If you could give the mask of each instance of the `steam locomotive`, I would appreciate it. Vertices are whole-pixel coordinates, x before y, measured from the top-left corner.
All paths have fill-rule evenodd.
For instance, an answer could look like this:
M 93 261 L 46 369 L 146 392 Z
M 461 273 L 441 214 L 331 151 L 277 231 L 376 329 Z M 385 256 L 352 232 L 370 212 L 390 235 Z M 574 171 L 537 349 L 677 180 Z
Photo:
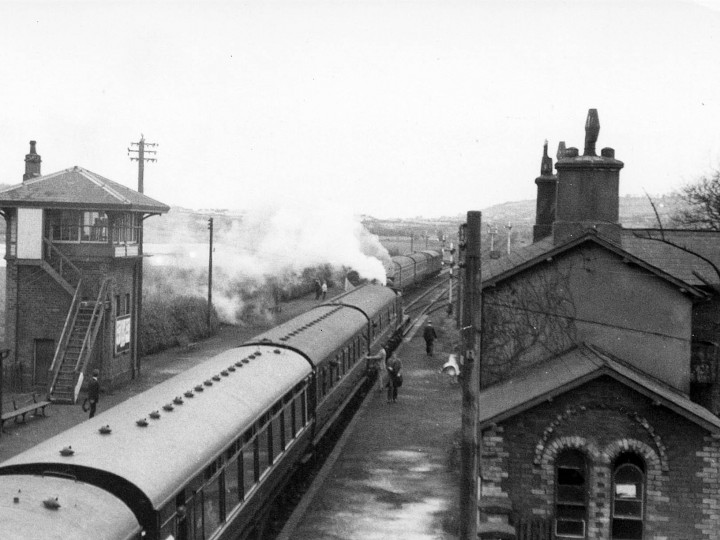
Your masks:
M 0 520 L 3 538 L 113 539 L 200 540 L 234 538 L 262 538 L 268 504 L 344 411 L 367 377 L 366 359 L 397 335 L 404 318 L 400 295 L 389 287 L 364 285 L 337 297 L 230 350 L 224 352 L 0 464 Z M 401 265 L 400 282 L 405 285 L 405 266 Z

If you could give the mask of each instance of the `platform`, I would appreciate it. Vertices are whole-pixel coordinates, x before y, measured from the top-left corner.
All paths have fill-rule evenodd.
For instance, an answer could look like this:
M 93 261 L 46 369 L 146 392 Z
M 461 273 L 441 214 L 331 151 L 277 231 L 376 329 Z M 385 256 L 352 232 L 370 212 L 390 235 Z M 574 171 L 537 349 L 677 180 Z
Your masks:
M 440 373 L 440 368 L 451 352 L 449 338 L 456 331 L 454 320 L 439 315 L 433 317 L 433 325 L 440 328 L 434 357 L 427 357 L 421 332 L 412 333 L 396 352 L 403 363 L 404 382 L 395 404 L 387 404 L 385 392 L 375 387 L 366 399 L 304 501 L 286 525 L 278 540 L 331 540 L 448 539 L 457 538 L 451 533 L 457 529 L 459 485 L 458 472 L 461 419 L 461 391 L 459 385 Z

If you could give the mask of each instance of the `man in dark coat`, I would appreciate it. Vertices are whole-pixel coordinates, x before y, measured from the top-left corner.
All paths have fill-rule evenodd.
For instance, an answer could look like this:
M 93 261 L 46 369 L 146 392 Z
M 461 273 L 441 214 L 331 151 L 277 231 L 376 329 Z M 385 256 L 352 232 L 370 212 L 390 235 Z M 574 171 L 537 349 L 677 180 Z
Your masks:
M 423 332 L 423 337 L 426 343 L 426 352 L 428 356 L 433 356 L 433 348 L 435 339 L 437 339 L 437 335 L 435 330 L 430 320 L 428 320 L 427 324 Z
M 99 372 L 96 368 L 93 372 L 91 380 L 89 381 L 88 392 L 88 400 L 90 405 L 89 412 L 89 418 L 93 418 L 95 414 L 98 401 L 99 401 L 99 391 L 100 389 L 98 380 Z

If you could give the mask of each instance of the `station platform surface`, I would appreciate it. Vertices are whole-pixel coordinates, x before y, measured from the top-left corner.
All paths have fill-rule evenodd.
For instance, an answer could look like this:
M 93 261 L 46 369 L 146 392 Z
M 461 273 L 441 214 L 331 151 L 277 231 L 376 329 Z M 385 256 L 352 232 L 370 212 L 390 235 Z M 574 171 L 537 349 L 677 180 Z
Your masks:
M 403 365 L 403 383 L 396 403 L 387 403 L 386 392 L 377 383 L 365 400 L 306 497 L 286 525 L 278 540 L 333 540 L 452 539 L 457 528 L 459 488 L 459 436 L 461 425 L 461 388 L 439 371 L 451 351 L 449 335 L 456 332 L 454 319 L 433 315 L 433 325 L 440 330 L 433 357 L 426 356 L 421 324 L 409 334 L 396 352 Z

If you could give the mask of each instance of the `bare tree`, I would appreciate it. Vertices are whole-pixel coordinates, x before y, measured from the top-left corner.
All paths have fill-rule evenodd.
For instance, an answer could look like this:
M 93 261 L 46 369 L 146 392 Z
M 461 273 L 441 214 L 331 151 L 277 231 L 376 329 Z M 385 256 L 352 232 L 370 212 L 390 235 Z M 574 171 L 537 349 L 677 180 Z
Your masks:
M 711 175 L 702 177 L 695 183 L 685 186 L 681 191 L 681 196 L 688 206 L 682 210 L 673 218 L 675 222 L 698 229 L 720 230 L 720 170 L 714 170 Z
M 483 342 L 484 383 L 489 384 L 505 379 L 518 370 L 542 358 L 563 352 L 576 342 L 576 330 L 575 326 L 576 310 L 570 284 L 571 267 L 560 268 L 557 264 L 539 269 L 508 285 L 483 291 Z

